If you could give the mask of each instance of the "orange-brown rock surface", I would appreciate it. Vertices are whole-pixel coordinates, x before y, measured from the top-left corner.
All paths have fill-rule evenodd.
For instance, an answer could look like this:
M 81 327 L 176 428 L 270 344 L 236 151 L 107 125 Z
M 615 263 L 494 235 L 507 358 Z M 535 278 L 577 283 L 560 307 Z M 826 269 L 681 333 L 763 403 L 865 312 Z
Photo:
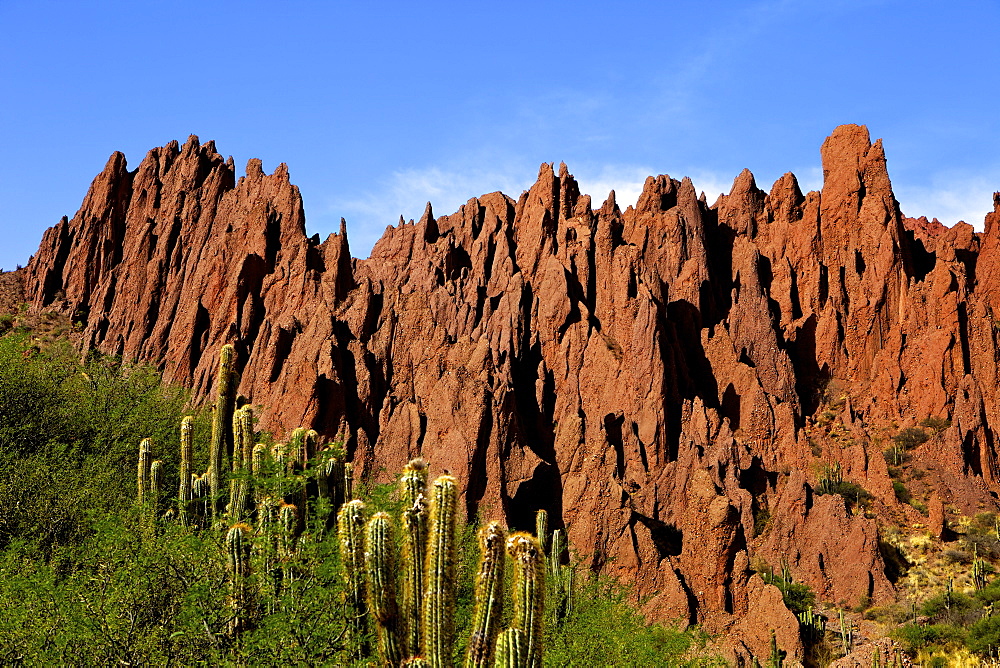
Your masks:
M 260 427 L 277 432 L 307 424 L 332 436 L 344 421 L 350 428 L 349 452 L 364 475 L 385 479 L 416 454 L 460 476 L 468 515 L 503 515 L 515 526 L 530 526 L 534 509 L 546 507 L 588 565 L 636 582 L 650 614 L 729 632 L 737 649 L 767 656 L 768 629 L 776 629 L 791 658 L 801 655 L 794 618 L 780 605 L 780 594 L 753 574 L 755 563 L 785 564 L 827 601 L 890 600 L 894 591 L 879 549 L 878 518 L 917 512 L 897 505 L 882 455 L 892 431 L 930 416 L 951 418 L 951 426 L 915 453 L 941 474 L 934 510 L 947 506 L 971 512 L 1000 493 L 997 466 L 998 336 L 1000 321 L 1000 194 L 982 232 L 903 217 L 894 198 L 881 142 L 871 143 L 866 127 L 841 126 L 822 144 L 824 190 L 802 194 L 792 173 L 761 191 L 748 170 L 736 177 L 731 192 L 710 206 L 689 181 L 650 176 L 635 207 L 620 210 L 613 193 L 598 207 L 563 166 L 542 165 L 536 183 L 516 200 L 497 192 L 469 200 L 458 212 L 389 227 L 367 260 L 351 260 L 345 228 L 324 241 L 306 236 L 301 198 L 284 165 L 268 176 L 255 159 L 237 181 L 233 164 L 195 138 L 152 150 L 133 172 L 117 152 L 94 182 L 78 214 L 48 230 L 26 271 L 26 291 L 35 308 L 63 310 L 82 324 L 83 345 L 156 363 L 168 378 L 209 397 L 217 352 L 224 343 L 236 344 L 244 394 L 265 407 Z M 875 497 L 870 513 L 852 512 L 841 496 L 816 494 L 817 476 L 834 463 Z M 821 410 L 836 427 L 835 433 L 816 422 Z

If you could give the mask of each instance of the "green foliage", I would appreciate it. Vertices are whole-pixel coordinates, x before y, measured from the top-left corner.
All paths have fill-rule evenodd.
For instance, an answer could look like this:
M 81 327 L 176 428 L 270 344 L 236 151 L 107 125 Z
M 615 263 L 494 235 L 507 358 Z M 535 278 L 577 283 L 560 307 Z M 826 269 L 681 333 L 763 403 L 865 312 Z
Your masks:
M 952 610 L 961 611 L 974 608 L 977 604 L 974 599 L 960 592 L 955 591 L 950 593 L 944 592 L 940 593 L 926 600 L 921 607 L 921 613 L 929 617 L 939 617 Z
M 912 497 L 904 482 L 895 479 L 892 484 L 895 496 L 897 500 L 903 503 L 910 503 Z
M 795 583 L 787 567 L 782 569 L 782 574 L 772 573 L 769 569 L 759 571 L 761 576 L 765 583 L 774 585 L 781 591 L 784 603 L 787 608 L 797 615 L 801 614 L 812 608 L 815 603 L 815 595 L 806 583 Z
M 657 624 L 648 625 L 630 601 L 628 589 L 607 578 L 593 578 L 580 587 L 573 610 L 559 625 L 546 628 L 544 665 L 556 667 L 571 666 L 588 667 L 593 666 L 620 667 L 647 666 L 693 667 L 725 666 L 726 662 L 721 658 L 707 653 L 704 647 L 708 637 L 693 628 L 683 631 Z
M 821 473 L 815 491 L 817 495 L 838 494 L 843 497 L 849 511 L 855 507 L 865 507 L 870 503 L 872 496 L 858 484 L 844 480 L 840 463 L 826 466 Z
M 23 336 L 0 337 L 0 610 L 0 664 L 59 665 L 87 662 L 98 665 L 347 665 L 370 658 L 357 649 L 387 643 L 351 625 L 347 579 L 336 532 L 330 530 L 333 511 L 349 496 L 350 469 L 336 449 L 317 452 L 314 462 L 302 462 L 298 451 L 316 448 L 315 434 L 303 432 L 289 448 L 253 446 L 252 416 L 246 410 L 236 431 L 232 466 L 210 465 L 206 444 L 227 439 L 219 421 L 212 439 L 209 418 L 201 413 L 182 421 L 186 394 L 161 385 L 155 370 L 96 355 L 82 363 L 68 344 L 36 349 Z M 713 659 L 697 659 L 706 639 L 700 634 L 647 625 L 618 586 L 592 583 L 577 593 L 567 578 L 574 600 L 540 644 L 524 629 L 524 645 L 546 644 L 545 665 L 724 665 Z M 437 559 L 455 593 L 450 602 L 457 640 L 442 663 L 461 662 L 473 623 L 476 525 L 458 526 L 453 543 Z M 416 497 L 396 501 L 391 485 L 367 489 L 370 514 L 389 511 L 395 520 L 406 509 L 427 516 Z M 392 574 L 395 545 L 387 525 L 371 524 L 385 549 L 369 556 L 368 570 Z M 382 607 L 382 592 L 368 590 L 372 613 L 389 628 L 393 610 Z M 183 497 L 175 523 L 155 517 L 178 497 Z M 217 497 L 207 491 L 209 467 L 219 473 Z M 137 478 L 137 446 L 144 437 L 149 439 Z M 220 508 L 229 495 L 228 523 L 220 511 L 212 524 L 211 508 Z M 455 521 L 452 512 L 439 515 L 443 526 Z M 532 624 L 544 615 L 533 602 Z
M 968 646 L 971 651 L 984 655 L 991 654 L 995 654 L 1000 647 L 1000 617 L 984 617 L 971 625 L 968 630 Z
M 949 419 L 942 417 L 930 416 L 920 421 L 920 426 L 930 429 L 936 434 L 943 432 L 946 429 L 951 426 L 951 422 Z
M 930 437 L 924 429 L 919 427 L 907 427 L 900 431 L 893 439 L 898 446 L 906 450 L 910 450 L 915 448 L 927 441 Z
M 141 438 L 150 437 L 155 457 L 164 460 L 164 489 L 177 489 L 176 430 L 186 398 L 184 392 L 161 386 L 157 372 L 147 367 L 126 364 L 114 358 L 93 355 L 84 363 L 68 343 L 59 343 L 40 351 L 31 346 L 27 338 L 17 334 L 0 338 L 0 549 L 21 536 L 40 547 L 46 555 L 57 546 L 78 544 L 91 532 L 90 517 L 122 513 L 136 498 L 136 448 Z M 196 415 L 195 429 L 205 429 L 206 419 Z
M 921 650 L 935 651 L 945 649 L 952 645 L 959 645 L 965 641 L 965 634 L 962 628 L 946 624 L 937 624 L 925 625 L 910 623 L 896 628 L 891 634 L 902 646 L 905 651 L 915 654 Z

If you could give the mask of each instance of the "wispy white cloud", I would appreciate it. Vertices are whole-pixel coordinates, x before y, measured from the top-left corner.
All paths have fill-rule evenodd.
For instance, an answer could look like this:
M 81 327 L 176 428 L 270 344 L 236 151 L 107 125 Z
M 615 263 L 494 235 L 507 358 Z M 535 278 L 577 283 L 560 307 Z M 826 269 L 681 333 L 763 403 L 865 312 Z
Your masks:
M 366 257 L 387 226 L 397 224 L 400 216 L 407 220 L 420 218 L 427 202 L 431 202 L 436 215 L 451 214 L 471 198 L 482 194 L 500 190 L 515 198 L 534 181 L 534 173 L 530 170 L 508 168 L 460 170 L 431 166 L 424 168 L 413 168 L 395 171 L 375 187 L 348 198 L 333 199 L 326 204 L 323 217 L 343 216 L 348 220 L 352 252 L 356 256 Z
M 957 174 L 939 175 L 928 186 L 911 186 L 895 184 L 895 193 L 904 214 L 911 217 L 925 216 L 930 219 L 935 218 L 946 225 L 951 226 L 962 220 L 974 226 L 978 231 L 982 231 L 985 215 L 993 209 L 993 192 L 1000 190 L 1000 172 L 989 176 L 970 176 Z
M 647 167 L 632 165 L 604 165 L 597 167 L 590 167 L 583 165 L 579 168 L 574 168 L 570 165 L 571 170 L 580 185 L 580 192 L 591 195 L 593 208 L 600 207 L 612 190 L 614 189 L 618 206 L 623 209 L 636 203 L 641 192 L 646 177 L 655 172 Z

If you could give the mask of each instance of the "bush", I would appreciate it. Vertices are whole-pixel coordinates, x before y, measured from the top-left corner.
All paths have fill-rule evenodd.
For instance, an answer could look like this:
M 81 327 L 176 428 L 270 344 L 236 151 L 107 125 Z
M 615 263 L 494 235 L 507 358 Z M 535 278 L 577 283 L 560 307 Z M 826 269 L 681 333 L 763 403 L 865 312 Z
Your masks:
M 928 440 L 929 436 L 924 429 L 917 427 L 909 427 L 902 430 L 897 436 L 893 437 L 893 440 L 897 445 L 906 450 L 914 449 Z
M 776 586 L 781 591 L 785 607 L 797 615 L 813 607 L 815 603 L 815 595 L 807 584 L 794 582 L 787 568 L 783 568 L 783 573 L 779 575 L 772 572 L 763 563 L 758 572 L 765 583 Z
M 924 602 L 921 608 L 922 614 L 937 619 L 951 610 L 965 610 L 977 607 L 976 601 L 972 598 L 958 591 L 953 591 L 950 596 L 950 608 L 948 607 L 949 601 L 949 596 L 944 592 L 938 594 L 930 598 Z
M 902 481 L 894 480 L 892 484 L 896 499 L 903 503 L 909 503 L 912 499 L 911 495 L 906 486 Z
M 914 654 L 921 650 L 933 651 L 939 649 L 943 649 L 950 645 L 959 645 L 965 641 L 965 634 L 963 629 L 945 624 L 920 625 L 911 623 L 899 627 L 892 631 L 891 636 L 901 643 L 905 651 Z
M 681 631 L 657 624 L 649 625 L 628 601 L 628 592 L 624 587 L 605 578 L 591 580 L 582 588 L 574 602 L 573 612 L 558 626 L 546 629 L 544 664 L 548 666 L 678 666 L 726 666 L 724 659 L 703 653 L 707 637 L 694 629 Z
M 972 624 L 968 631 L 968 646 L 971 651 L 983 655 L 994 653 L 1000 648 L 1000 617 L 985 617 Z
M 952 425 L 949 419 L 941 417 L 932 417 L 934 416 L 923 419 L 920 423 L 921 426 L 932 430 L 935 434 L 939 434 Z

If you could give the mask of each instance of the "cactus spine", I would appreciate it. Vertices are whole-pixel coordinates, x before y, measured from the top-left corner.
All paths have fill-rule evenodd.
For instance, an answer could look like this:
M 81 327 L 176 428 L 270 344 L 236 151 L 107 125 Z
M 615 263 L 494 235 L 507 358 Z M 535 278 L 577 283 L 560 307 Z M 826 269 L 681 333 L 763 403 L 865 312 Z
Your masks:
M 209 480 L 213 511 L 217 513 L 221 508 L 220 494 L 224 459 L 227 453 L 232 451 L 233 445 L 232 425 L 235 408 L 235 393 L 238 382 L 238 375 L 234 368 L 235 351 L 231 344 L 226 344 L 221 348 L 216 386 L 217 397 L 213 417 L 209 464 Z
M 396 573 L 393 555 L 393 541 L 391 521 L 388 513 L 381 512 L 374 514 L 367 524 L 365 558 L 368 592 L 368 605 L 376 624 L 379 653 L 384 665 L 398 666 L 403 658 L 398 608 L 396 603 L 395 582 Z
M 251 615 L 250 606 L 250 591 L 248 585 L 248 581 L 250 574 L 250 544 L 246 537 L 251 528 L 244 524 L 237 524 L 230 529 L 226 537 L 226 544 L 230 582 L 230 602 L 233 609 L 233 615 L 229 625 L 230 635 L 237 635 L 247 629 Z
M 180 457 L 178 503 L 179 518 L 182 524 L 187 525 L 189 521 L 190 503 L 192 499 L 192 474 L 193 440 L 192 434 L 193 428 L 193 420 L 191 416 L 186 416 L 181 420 L 180 431 Z
M 149 497 L 147 502 L 149 503 L 151 516 L 154 520 L 159 514 L 159 510 L 162 494 L 164 475 L 163 469 L 164 463 L 160 460 L 155 460 L 150 463 L 149 474 L 150 486 L 148 492 Z
M 539 509 L 536 513 L 536 530 L 535 534 L 542 552 L 545 553 L 548 546 L 548 520 L 547 511 L 543 509 Z
M 497 641 L 495 659 L 494 664 L 495 668 L 523 668 L 528 665 L 527 660 L 527 647 L 525 641 L 525 635 L 519 628 L 509 628 L 500 633 Z
M 474 595 L 475 607 L 471 636 L 466 657 L 466 668 L 488 668 L 493 651 L 502 612 L 503 592 L 505 533 L 498 522 L 492 521 L 480 530 L 479 537 L 481 552 L 479 567 L 476 575 Z
M 779 650 L 774 630 L 771 630 L 770 643 L 770 651 L 769 664 L 770 668 L 782 668 L 786 652 Z
M 514 613 L 511 626 L 521 630 L 525 636 L 526 665 L 532 667 L 541 666 L 542 646 L 542 629 L 544 609 L 544 556 L 537 540 L 528 533 L 519 532 L 511 535 L 507 542 L 507 551 L 514 563 L 514 581 L 513 585 Z
M 364 634 L 366 609 L 364 591 L 364 547 L 365 503 L 359 500 L 353 500 L 343 506 L 338 515 L 338 526 L 339 548 L 347 592 L 348 613 L 351 618 L 350 626 L 353 632 L 355 653 L 361 655 L 361 638 Z
M 400 490 L 404 508 L 402 512 L 403 536 L 402 535 L 403 577 L 402 608 L 405 625 L 405 645 L 407 655 L 415 655 L 421 651 L 423 634 L 424 570 L 426 556 L 427 516 L 425 497 L 428 473 L 426 465 L 422 459 L 413 459 L 405 466 L 400 481 Z
M 249 470 L 251 466 L 251 450 L 253 439 L 253 412 L 249 404 L 235 410 L 233 418 L 233 437 L 234 441 L 232 463 L 233 476 L 230 481 L 230 497 L 228 513 L 231 522 L 240 522 L 246 518 L 249 501 L 250 491 Z
M 457 480 L 449 475 L 442 475 L 435 480 L 432 486 L 428 535 L 428 553 L 426 559 L 426 584 L 424 618 L 424 655 L 434 668 L 451 666 L 451 640 L 454 634 L 453 608 L 455 597 L 455 542 L 457 507 Z
M 147 438 L 140 441 L 139 448 L 137 480 L 137 498 L 139 505 L 143 505 L 149 501 L 151 485 L 151 479 L 150 470 L 152 462 L 151 440 Z

